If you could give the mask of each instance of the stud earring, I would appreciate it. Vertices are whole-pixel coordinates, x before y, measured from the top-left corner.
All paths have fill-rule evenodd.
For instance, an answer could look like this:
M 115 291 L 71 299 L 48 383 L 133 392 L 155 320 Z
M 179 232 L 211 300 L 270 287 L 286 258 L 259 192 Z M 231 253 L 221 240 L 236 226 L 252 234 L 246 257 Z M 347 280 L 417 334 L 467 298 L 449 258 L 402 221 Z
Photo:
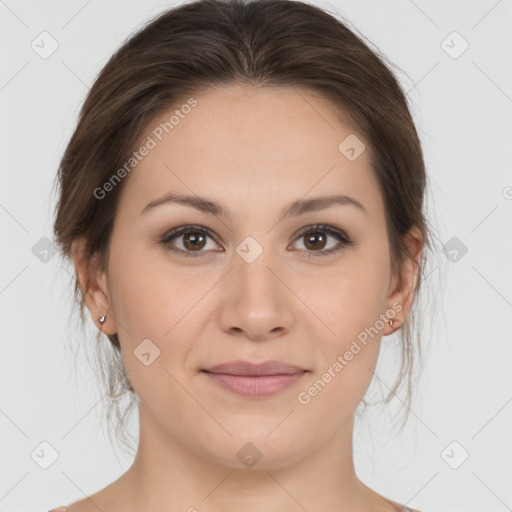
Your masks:
M 103 316 L 102 316 L 99 320 L 100 325 L 104 325 L 102 324 L 104 323 L 106 319 L 106 315 L 105 315 Z

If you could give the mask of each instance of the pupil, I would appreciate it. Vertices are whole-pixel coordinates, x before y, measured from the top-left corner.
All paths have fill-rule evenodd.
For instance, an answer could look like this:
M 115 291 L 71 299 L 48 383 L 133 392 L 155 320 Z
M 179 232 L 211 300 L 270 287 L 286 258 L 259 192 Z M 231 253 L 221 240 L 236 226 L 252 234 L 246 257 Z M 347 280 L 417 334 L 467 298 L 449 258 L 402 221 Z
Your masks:
M 184 242 L 185 246 L 189 249 L 193 248 L 198 249 L 202 249 L 204 246 L 205 237 L 201 234 L 196 232 L 188 232 L 190 233 L 184 236 Z M 323 248 L 325 245 L 325 238 L 321 232 L 316 232 L 310 234 L 306 236 L 306 246 L 310 249 L 314 249 Z M 324 242 L 319 248 L 318 244 L 319 242 Z
M 314 245 L 314 241 L 317 240 L 326 242 L 325 241 L 325 237 L 319 232 L 315 232 L 317 233 L 311 233 L 311 234 L 307 236 L 306 243 L 306 247 L 316 249 L 320 247 Z M 324 244 L 319 248 L 323 248 L 325 246 L 325 242 Z M 311 244 L 311 240 L 313 240 L 313 244 Z M 310 246 L 313 245 L 312 247 Z
M 184 236 L 184 243 L 185 245 L 188 249 L 193 248 L 198 248 L 200 249 L 204 247 L 204 243 L 202 245 L 197 243 L 201 238 L 203 242 L 205 237 L 201 234 L 196 234 L 198 233 L 194 234 L 189 234 Z M 192 245 L 190 246 L 188 245 L 191 241 Z

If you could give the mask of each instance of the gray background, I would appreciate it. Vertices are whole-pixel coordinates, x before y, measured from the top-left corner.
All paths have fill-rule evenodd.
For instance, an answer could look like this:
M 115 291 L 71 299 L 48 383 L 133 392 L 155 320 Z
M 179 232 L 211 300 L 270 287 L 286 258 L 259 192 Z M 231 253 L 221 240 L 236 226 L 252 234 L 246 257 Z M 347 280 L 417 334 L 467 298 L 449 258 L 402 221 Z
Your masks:
M 355 440 L 356 470 L 366 484 L 386 496 L 425 512 L 512 511 L 512 375 L 512 270 L 512 178 L 511 165 L 512 99 L 511 44 L 512 4 L 511 0 L 451 1 L 333 1 L 316 4 L 340 12 L 404 72 L 398 76 L 409 95 L 424 148 L 429 177 L 431 218 L 445 243 L 467 246 L 467 254 L 452 262 L 440 251 L 446 270 L 438 300 L 441 314 L 426 322 L 431 338 L 425 372 L 404 433 L 392 434 L 393 416 L 402 406 L 402 397 L 394 397 L 388 409 L 367 415 L 369 423 L 357 429 Z M 115 49 L 144 21 L 173 4 L 147 1 L 0 1 L 0 130 L 1 152 L 0 225 L 2 236 L 0 279 L 1 348 L 0 425 L 0 511 L 34 511 L 67 504 L 99 490 L 120 476 L 132 462 L 131 456 L 110 445 L 100 424 L 104 392 L 97 384 L 84 350 L 75 348 L 81 341 L 70 321 L 69 266 L 51 253 L 53 197 L 51 189 L 59 160 L 74 127 L 79 109 L 94 78 Z M 383 338 L 383 357 L 375 381 L 384 390 L 393 357 L 390 338 Z M 58 459 L 45 470 L 31 457 L 45 441 L 57 451 Z M 43 59 L 30 45 L 40 43 L 43 30 L 59 43 L 55 53 Z M 447 464 L 456 465 L 466 451 L 470 457 L 456 469 Z M 459 55 L 466 40 L 470 47 Z M 441 268 L 432 268 L 433 278 Z

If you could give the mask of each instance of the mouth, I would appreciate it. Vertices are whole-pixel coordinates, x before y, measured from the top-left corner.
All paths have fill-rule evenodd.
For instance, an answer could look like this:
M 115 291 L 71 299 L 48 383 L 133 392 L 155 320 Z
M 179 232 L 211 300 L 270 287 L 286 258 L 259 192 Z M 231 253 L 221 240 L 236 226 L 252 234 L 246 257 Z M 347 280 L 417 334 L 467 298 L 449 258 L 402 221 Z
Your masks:
M 304 377 L 309 372 L 301 367 L 278 361 L 269 361 L 262 363 L 253 363 L 239 360 L 221 364 L 200 371 L 223 389 L 241 396 L 257 398 L 271 396 L 292 386 Z
M 260 376 L 283 375 L 287 375 L 301 373 L 307 370 L 299 366 L 275 360 L 267 361 L 259 363 L 241 360 L 236 360 L 223 363 L 201 370 L 210 373 L 218 373 L 231 375 L 248 376 Z

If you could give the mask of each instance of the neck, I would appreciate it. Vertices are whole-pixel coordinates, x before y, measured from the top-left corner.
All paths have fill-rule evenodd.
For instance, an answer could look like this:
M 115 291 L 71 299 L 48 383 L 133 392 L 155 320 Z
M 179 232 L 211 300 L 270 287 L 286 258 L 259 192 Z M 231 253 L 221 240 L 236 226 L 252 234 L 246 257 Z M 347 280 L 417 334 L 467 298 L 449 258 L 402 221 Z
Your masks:
M 142 402 L 139 406 L 140 420 L 140 437 L 138 449 L 132 467 L 116 482 L 119 495 L 123 495 L 123 510 L 143 510 L 147 511 L 170 510 L 221 512 L 245 510 L 252 512 L 298 512 L 322 510 L 361 512 L 371 510 L 379 510 L 390 512 L 394 509 L 374 492 L 359 481 L 354 471 L 352 445 L 353 417 L 342 426 L 328 442 L 311 452 L 287 461 L 275 460 L 263 462 L 263 458 L 250 468 L 235 467 L 236 458 L 232 467 L 218 463 L 213 455 L 193 450 L 156 424 Z M 234 442 L 233 454 L 238 452 L 241 442 Z

